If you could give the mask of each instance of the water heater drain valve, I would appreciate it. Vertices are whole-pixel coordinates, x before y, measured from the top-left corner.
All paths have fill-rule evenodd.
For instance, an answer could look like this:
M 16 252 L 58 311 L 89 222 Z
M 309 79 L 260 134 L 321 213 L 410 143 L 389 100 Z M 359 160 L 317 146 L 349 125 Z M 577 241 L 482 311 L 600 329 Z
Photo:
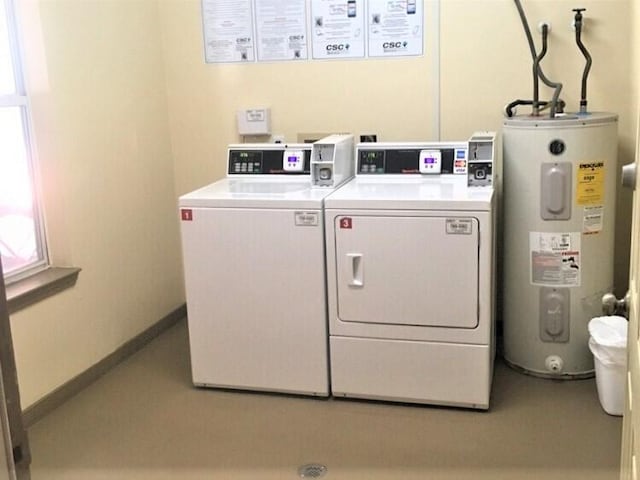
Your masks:
M 545 360 L 545 365 L 548 370 L 553 373 L 561 373 L 563 369 L 564 363 L 561 357 L 554 355 L 549 355 Z

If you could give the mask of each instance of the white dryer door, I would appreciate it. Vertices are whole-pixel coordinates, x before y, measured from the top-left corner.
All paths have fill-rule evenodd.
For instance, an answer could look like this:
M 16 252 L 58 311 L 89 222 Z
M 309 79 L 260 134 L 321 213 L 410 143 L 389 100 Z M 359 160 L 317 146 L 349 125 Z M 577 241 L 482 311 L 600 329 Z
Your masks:
M 364 216 L 337 216 L 335 222 L 336 261 L 339 319 L 348 322 L 468 328 L 475 328 L 478 324 L 479 311 L 478 304 L 479 243 L 478 220 L 472 217 L 438 217 Z

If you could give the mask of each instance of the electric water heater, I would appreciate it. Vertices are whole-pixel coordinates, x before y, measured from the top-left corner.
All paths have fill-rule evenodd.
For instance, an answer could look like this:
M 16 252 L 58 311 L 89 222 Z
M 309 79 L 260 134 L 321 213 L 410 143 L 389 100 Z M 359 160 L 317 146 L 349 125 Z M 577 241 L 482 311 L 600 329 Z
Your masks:
M 590 113 L 550 118 L 545 117 L 519 116 L 505 119 L 503 126 L 503 193 L 504 226 L 502 295 L 505 360 L 511 365 L 532 374 L 557 378 L 577 378 L 593 375 L 593 358 L 589 350 L 587 324 L 592 317 L 601 315 L 601 296 L 613 290 L 615 209 L 617 160 L 617 115 L 606 113 Z

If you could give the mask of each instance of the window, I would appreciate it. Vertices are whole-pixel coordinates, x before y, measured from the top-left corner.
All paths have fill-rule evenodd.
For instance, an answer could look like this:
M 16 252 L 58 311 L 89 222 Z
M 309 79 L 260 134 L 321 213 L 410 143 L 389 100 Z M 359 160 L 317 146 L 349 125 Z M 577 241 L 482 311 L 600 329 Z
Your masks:
M 48 262 L 42 218 L 40 214 L 39 201 L 35 184 L 32 142 L 30 135 L 30 126 L 29 103 L 24 84 L 13 0 L 0 0 L 0 251 L 5 279 L 9 283 L 46 266 Z

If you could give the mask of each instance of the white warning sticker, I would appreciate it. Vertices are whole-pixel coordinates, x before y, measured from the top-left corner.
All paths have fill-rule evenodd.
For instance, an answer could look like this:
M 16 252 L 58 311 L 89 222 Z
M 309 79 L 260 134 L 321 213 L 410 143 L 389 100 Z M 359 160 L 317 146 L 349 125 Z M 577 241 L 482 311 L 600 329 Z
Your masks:
M 601 204 L 597 206 L 584 206 L 583 225 L 583 234 L 596 234 L 602 231 L 603 227 L 603 216 L 604 208 Z
M 532 285 L 559 287 L 579 287 L 581 282 L 581 255 L 580 248 L 581 232 L 556 233 L 536 232 L 530 232 L 529 236 L 530 250 L 530 277 Z

